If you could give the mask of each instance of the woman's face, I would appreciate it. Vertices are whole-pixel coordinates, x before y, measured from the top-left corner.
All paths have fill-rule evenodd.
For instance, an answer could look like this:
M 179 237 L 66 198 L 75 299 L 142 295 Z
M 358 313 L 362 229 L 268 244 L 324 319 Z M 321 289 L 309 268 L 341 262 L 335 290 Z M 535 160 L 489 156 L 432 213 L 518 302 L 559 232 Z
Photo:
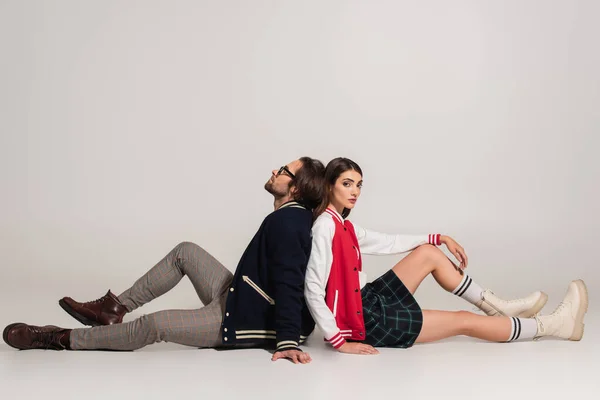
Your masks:
M 331 189 L 331 204 L 341 213 L 344 208 L 353 209 L 359 196 L 360 196 L 363 182 L 362 177 L 356 170 L 348 170 L 340 175 Z

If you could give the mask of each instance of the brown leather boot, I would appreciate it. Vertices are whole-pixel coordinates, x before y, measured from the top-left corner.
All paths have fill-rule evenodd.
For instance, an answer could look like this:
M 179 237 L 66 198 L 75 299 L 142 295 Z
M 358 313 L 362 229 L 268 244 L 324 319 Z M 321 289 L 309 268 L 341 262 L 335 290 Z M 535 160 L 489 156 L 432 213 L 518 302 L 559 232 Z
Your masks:
M 70 349 L 69 340 L 71 330 L 49 325 L 50 326 L 35 326 L 22 323 L 15 323 L 7 326 L 4 330 L 3 335 L 4 341 L 10 346 L 19 350 L 40 349 L 63 350 Z
M 78 302 L 69 297 L 65 297 L 59 301 L 59 305 L 68 313 L 82 324 L 90 326 L 110 325 L 122 322 L 124 316 L 127 312 L 126 308 L 122 305 L 116 296 L 109 290 L 106 295 L 94 301 L 83 303 Z

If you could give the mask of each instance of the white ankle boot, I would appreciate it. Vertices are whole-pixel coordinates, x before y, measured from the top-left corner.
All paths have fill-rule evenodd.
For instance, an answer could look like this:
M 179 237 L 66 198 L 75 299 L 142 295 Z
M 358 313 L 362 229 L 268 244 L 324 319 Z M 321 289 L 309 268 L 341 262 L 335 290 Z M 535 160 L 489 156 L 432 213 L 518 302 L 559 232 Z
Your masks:
M 538 332 L 536 337 L 551 336 L 576 341 L 580 341 L 583 335 L 584 327 L 583 320 L 588 308 L 588 295 L 585 283 L 581 280 L 575 280 L 570 283 L 568 287 L 567 292 L 563 300 L 552 314 L 545 316 L 536 317 Z
M 537 291 L 523 298 L 512 300 L 505 300 L 500 298 L 489 290 L 485 290 L 482 295 L 482 299 L 476 306 L 488 315 L 491 316 L 503 316 L 525 318 L 529 318 L 535 315 L 543 308 L 547 301 L 548 297 L 544 292 Z

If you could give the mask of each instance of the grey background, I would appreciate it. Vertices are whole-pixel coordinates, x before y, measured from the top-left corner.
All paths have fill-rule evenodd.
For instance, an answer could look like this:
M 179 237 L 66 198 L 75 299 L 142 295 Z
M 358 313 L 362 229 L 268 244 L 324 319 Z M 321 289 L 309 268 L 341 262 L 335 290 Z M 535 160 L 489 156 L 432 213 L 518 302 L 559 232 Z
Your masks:
M 336 156 L 350 157 L 363 166 L 365 185 L 352 219 L 367 228 L 392 233 L 446 233 L 460 242 L 470 258 L 469 273 L 481 284 L 504 296 L 518 296 L 541 288 L 551 296 L 546 313 L 558 304 L 570 279 L 584 278 L 593 304 L 599 280 L 597 256 L 599 193 L 600 55 L 598 48 L 600 3 L 592 1 L 346 1 L 342 2 L 314 1 L 0 1 L 0 178 L 1 326 L 14 321 L 76 325 L 55 303 L 62 295 L 90 301 L 111 289 L 119 294 L 181 240 L 195 241 L 232 269 L 273 202 L 262 187 L 273 169 L 305 154 L 327 161 Z M 200 306 L 191 286 L 186 280 L 181 287 L 139 311 Z M 429 278 L 416 296 L 425 308 L 454 308 L 466 305 L 442 291 Z M 366 269 L 373 280 L 401 257 L 367 258 Z

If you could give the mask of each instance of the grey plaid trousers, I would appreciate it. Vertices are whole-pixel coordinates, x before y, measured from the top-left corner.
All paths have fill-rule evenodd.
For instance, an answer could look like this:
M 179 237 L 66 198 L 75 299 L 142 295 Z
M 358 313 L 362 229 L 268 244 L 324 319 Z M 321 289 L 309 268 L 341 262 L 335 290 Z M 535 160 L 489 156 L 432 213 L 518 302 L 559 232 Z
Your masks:
M 197 347 L 218 347 L 221 343 L 221 325 L 223 318 L 227 289 L 233 278 L 232 273 L 206 251 L 194 243 L 184 242 L 178 245 L 158 263 L 128 289 L 120 295 L 119 299 L 129 312 L 158 297 L 172 289 L 186 274 L 191 281 L 200 299 L 205 306 L 195 310 L 167 310 L 145 315 L 131 322 L 97 327 L 71 330 L 70 345 L 72 349 L 135 350 L 154 343 L 162 341 Z

